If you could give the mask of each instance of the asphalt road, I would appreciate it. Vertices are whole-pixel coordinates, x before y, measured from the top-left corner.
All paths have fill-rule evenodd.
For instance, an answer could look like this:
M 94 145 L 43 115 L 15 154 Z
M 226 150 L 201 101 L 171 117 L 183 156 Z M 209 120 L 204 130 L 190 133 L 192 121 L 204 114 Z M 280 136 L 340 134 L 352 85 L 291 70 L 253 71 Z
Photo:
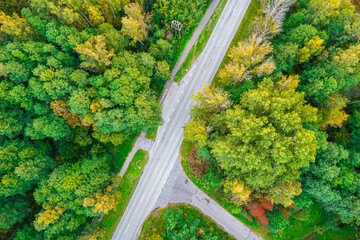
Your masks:
M 179 84 L 173 83 L 163 101 L 163 111 L 162 116 L 164 120 L 164 124 L 159 127 L 156 139 L 149 153 L 149 159 L 137 187 L 121 220 L 112 238 L 114 240 L 131 240 L 136 239 L 146 218 L 154 208 L 157 201 L 167 181 L 179 155 L 181 143 L 183 139 L 183 127 L 190 119 L 189 112 L 195 102 L 190 99 L 191 95 L 202 89 L 205 83 L 210 83 L 215 75 L 218 68 L 233 38 L 251 0 L 228 0 L 228 1 L 208 42 L 195 64 Z

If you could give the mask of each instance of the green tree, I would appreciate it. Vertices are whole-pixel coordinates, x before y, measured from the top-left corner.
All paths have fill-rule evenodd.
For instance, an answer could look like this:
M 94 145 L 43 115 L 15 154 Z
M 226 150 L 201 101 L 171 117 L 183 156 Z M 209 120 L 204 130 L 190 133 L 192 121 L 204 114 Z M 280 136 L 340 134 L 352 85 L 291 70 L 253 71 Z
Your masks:
M 355 169 L 359 162 L 359 158 L 358 154 L 353 155 L 349 155 L 349 151 L 345 150 L 341 145 L 329 142 L 326 149 L 320 150 L 319 151 L 316 158 L 316 162 L 304 169 L 302 179 L 304 191 L 321 203 L 322 207 L 328 212 L 338 214 L 343 222 L 348 223 L 353 222 L 358 225 L 360 224 L 360 198 L 358 197 L 360 182 L 360 178 L 359 174 Z
M 71 133 L 70 129 L 66 124 L 65 120 L 62 119 L 52 114 L 48 114 L 50 115 L 44 115 L 30 121 L 25 129 L 25 134 L 34 140 L 42 140 L 47 137 L 51 138 L 55 140 L 59 140 L 62 138 L 69 136 Z
M 2 181 L 0 183 L 0 196 L 6 196 L 4 197 L 14 196 L 18 193 L 24 195 L 30 190 L 44 177 L 48 174 L 50 170 L 54 168 L 56 164 L 48 154 L 50 149 L 48 144 L 37 142 L 31 143 L 30 141 L 10 140 L 3 143 L 0 147 L 0 173 L 2 177 Z
M 16 197 L 6 198 L 0 197 L 0 217 L 1 215 L 0 224 L 0 228 L 3 229 L 8 229 L 16 223 L 21 223 L 26 216 L 31 210 L 29 206 L 29 203 L 24 199 L 20 197 Z
M 91 156 L 71 165 L 65 164 L 58 167 L 46 178 L 41 181 L 34 194 L 35 199 L 37 203 L 42 205 L 43 208 L 35 220 L 35 228 L 40 231 L 44 231 L 45 235 L 50 236 L 67 233 L 66 231 L 72 232 L 82 226 L 88 217 L 100 216 L 100 212 L 95 212 L 83 206 L 84 199 L 91 196 L 101 189 L 108 187 L 111 183 L 111 178 L 107 161 L 107 157 L 104 153 L 102 157 Z
M 306 104 L 303 93 L 295 92 L 298 81 L 297 77 L 284 77 L 276 84 L 267 79 L 262 82 L 257 89 L 246 92 L 239 104 L 212 119 L 210 125 L 217 131 L 211 135 L 215 136 L 211 143 L 213 148 L 212 152 L 221 168 L 239 178 L 257 191 L 261 190 L 267 193 L 278 184 L 285 181 L 293 181 L 299 177 L 301 168 L 307 166 L 310 162 L 315 160 L 315 152 L 317 148 L 315 139 L 314 132 L 303 128 L 302 123 L 317 121 L 316 109 Z

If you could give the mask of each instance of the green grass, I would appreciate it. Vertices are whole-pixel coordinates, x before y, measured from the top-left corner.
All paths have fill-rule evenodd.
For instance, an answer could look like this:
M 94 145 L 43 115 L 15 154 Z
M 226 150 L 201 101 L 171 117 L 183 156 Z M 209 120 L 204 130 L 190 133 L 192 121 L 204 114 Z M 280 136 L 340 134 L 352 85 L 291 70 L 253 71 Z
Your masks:
M 250 4 L 236 33 L 227 51 L 227 52 L 220 65 L 218 71 L 215 76 L 212 83 L 216 84 L 217 82 L 219 70 L 223 68 L 230 60 L 230 57 L 228 56 L 229 50 L 239 42 L 245 39 L 250 35 L 251 31 L 250 27 L 252 22 L 254 21 L 255 17 L 260 16 L 261 14 L 260 9 L 261 11 L 261 5 L 260 0 L 252 0 Z
M 148 152 L 143 150 L 138 150 L 135 155 L 130 164 L 124 176 L 119 185 L 118 190 L 121 195 L 118 203 L 116 209 L 111 211 L 102 219 L 101 224 L 106 232 L 105 239 L 111 239 L 112 235 L 116 228 L 130 200 L 133 192 L 135 190 L 138 181 L 141 175 L 143 169 L 147 161 L 148 157 Z
M 149 128 L 146 133 L 145 138 L 148 139 L 152 140 L 154 141 L 156 137 L 157 133 L 158 127 L 154 128 Z
M 203 220 L 207 229 L 211 229 L 214 232 L 218 233 L 221 238 L 226 239 L 232 239 L 224 230 L 208 217 L 203 214 L 195 208 L 189 205 L 181 204 L 183 205 L 175 205 L 169 206 L 165 208 L 155 210 L 152 214 L 149 215 L 142 228 L 142 230 L 138 239 L 143 240 L 156 234 L 157 234 L 164 238 L 166 234 L 165 229 L 165 218 L 166 220 L 165 213 L 166 209 L 178 209 L 183 211 L 183 214 L 190 216 L 194 216 L 195 218 Z
M 130 136 L 130 138 L 122 144 L 118 146 L 117 146 L 111 150 L 113 157 L 113 162 L 111 167 L 113 172 L 118 173 L 120 172 L 122 167 L 125 162 L 128 155 L 131 151 L 135 142 L 138 137 L 138 135 L 132 135 L 134 136 Z
M 227 2 L 227 0 L 220 0 L 220 1 L 211 17 L 199 36 L 199 37 L 191 49 L 185 60 L 176 74 L 174 80 L 176 82 L 180 82 L 183 77 L 187 72 L 186 70 L 189 70 L 192 64 L 198 57 L 202 51 L 209 39 L 224 8 Z

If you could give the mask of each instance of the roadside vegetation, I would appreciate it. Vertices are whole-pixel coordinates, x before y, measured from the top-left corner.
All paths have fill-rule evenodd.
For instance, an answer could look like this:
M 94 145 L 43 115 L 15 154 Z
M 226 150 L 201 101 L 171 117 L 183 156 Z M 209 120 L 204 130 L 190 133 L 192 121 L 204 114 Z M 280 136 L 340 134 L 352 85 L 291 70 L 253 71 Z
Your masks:
M 230 49 L 213 83 L 193 97 L 199 103 L 191 111 L 193 120 L 185 126 L 185 138 L 181 151 L 183 168 L 189 177 L 212 198 L 216 200 L 236 217 L 266 239 L 359 239 L 360 210 L 359 205 L 360 180 L 358 156 L 360 152 L 358 148 L 359 103 L 360 35 L 357 26 L 360 21 L 360 16 L 350 1 L 302 0 L 276 0 L 272 1 L 261 1 L 261 14 L 257 15 L 241 38 Z
M 112 236 L 117 226 L 120 221 L 123 214 L 130 200 L 135 189 L 148 159 L 148 152 L 143 150 L 138 150 L 131 161 L 127 170 L 123 178 L 119 182 L 119 186 L 117 187 L 118 195 L 117 203 L 116 208 L 112 210 L 102 219 L 101 224 L 106 233 L 104 239 L 111 239 Z
M 135 175 L 127 174 L 121 181 L 116 177 L 140 132 L 149 130 L 150 138 L 154 138 L 157 127 L 161 122 L 161 107 L 157 101 L 168 78 L 172 67 L 210 4 L 210 0 L 148 0 L 144 1 L 82 0 L 74 1 L 56 0 L 2 0 L 0 7 L 0 210 L 0 238 L 29 239 L 100 239 L 112 233 L 114 224 L 99 224 L 99 218 L 105 214 L 104 223 L 119 219 L 113 215 L 116 205 L 119 212 L 123 211 L 136 184 Z M 183 25 L 181 32 L 182 37 L 175 37 L 171 24 L 172 20 L 180 21 Z
M 208 239 L 217 240 L 234 239 L 227 234 L 227 233 L 208 217 L 203 214 L 195 208 L 189 205 L 173 205 L 162 209 L 158 209 L 149 215 L 142 228 L 139 240 L 150 240 L 173 239 Z
M 184 77 L 198 57 L 204 48 L 208 41 L 210 37 L 225 6 L 228 0 L 220 0 L 217 6 L 208 22 L 201 33 L 193 46 L 190 51 L 185 60 L 179 69 L 175 76 L 174 81 L 176 82 L 180 82 L 183 77 Z
M 156 137 L 157 133 L 158 127 L 154 128 L 149 128 L 147 131 L 145 136 L 146 138 L 151 140 L 154 141 Z

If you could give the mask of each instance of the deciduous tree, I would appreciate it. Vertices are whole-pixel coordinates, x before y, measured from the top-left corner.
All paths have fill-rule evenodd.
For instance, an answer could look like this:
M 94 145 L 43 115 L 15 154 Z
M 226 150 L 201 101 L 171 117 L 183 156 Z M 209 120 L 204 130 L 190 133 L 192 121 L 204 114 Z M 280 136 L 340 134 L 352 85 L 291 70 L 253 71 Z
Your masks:
M 210 144 L 213 148 L 212 152 L 221 168 L 243 179 L 245 183 L 256 190 L 274 188 L 279 182 L 296 180 L 300 174 L 299 170 L 315 160 L 316 141 L 313 132 L 302 127 L 302 123 L 317 121 L 316 109 L 307 104 L 303 98 L 304 94 L 294 91 L 299 80 L 295 75 L 288 78 L 284 77 L 276 85 L 271 81 L 267 79 L 262 82 L 257 89 L 246 92 L 239 104 L 228 110 L 224 114 L 214 117 L 211 121 L 211 125 L 216 131 L 215 138 Z

